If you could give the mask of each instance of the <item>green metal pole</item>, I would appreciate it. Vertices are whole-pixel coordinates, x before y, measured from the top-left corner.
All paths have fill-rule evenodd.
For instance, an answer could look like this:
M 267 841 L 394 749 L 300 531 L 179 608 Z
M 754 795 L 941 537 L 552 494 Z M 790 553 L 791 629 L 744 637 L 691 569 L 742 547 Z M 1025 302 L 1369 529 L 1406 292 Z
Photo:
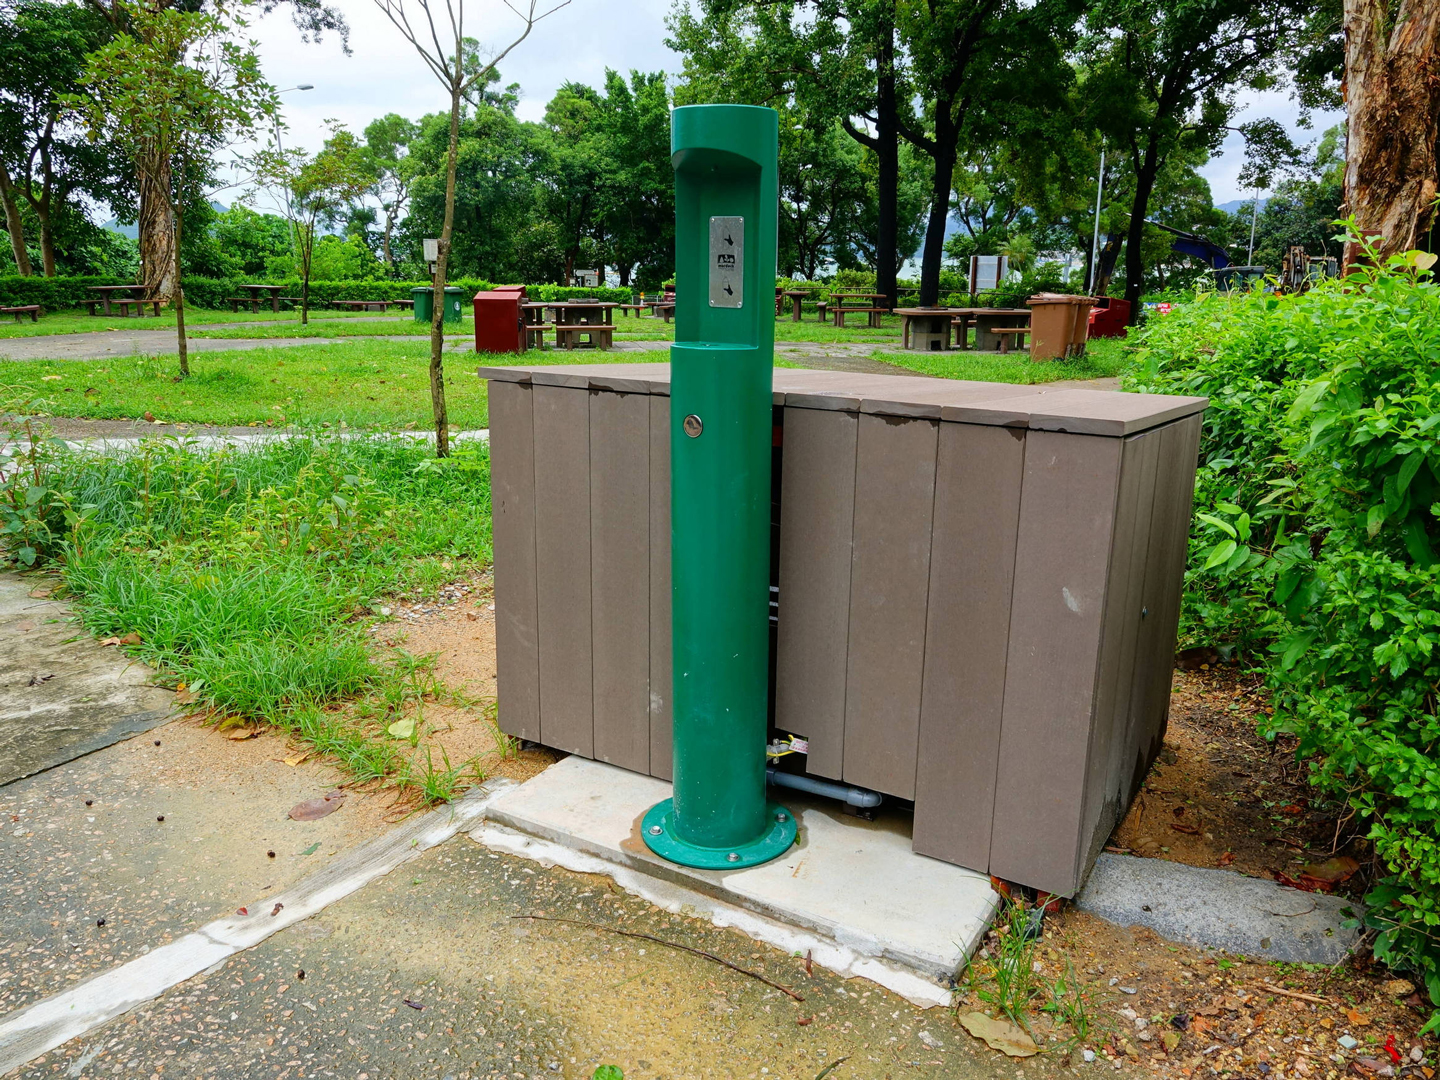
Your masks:
M 672 160 L 676 176 L 676 341 L 671 351 L 670 435 L 672 456 L 673 796 L 646 812 L 641 831 L 650 850 L 681 865 L 713 869 L 738 868 L 768 861 L 789 849 L 797 833 L 792 815 L 765 797 L 767 717 L 774 276 L 776 263 L 778 119 L 773 109 L 710 104 L 677 108 L 672 115 Z

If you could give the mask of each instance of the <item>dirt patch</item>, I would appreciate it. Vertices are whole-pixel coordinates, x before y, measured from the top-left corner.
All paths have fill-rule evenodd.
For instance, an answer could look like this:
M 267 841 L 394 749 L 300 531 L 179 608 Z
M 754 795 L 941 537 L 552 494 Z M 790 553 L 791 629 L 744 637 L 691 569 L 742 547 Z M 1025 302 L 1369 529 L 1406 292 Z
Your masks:
M 1434 1077 L 1434 1050 L 1415 1034 L 1426 1016 L 1413 1005 L 1414 986 L 1362 961 L 1340 967 L 1247 962 L 1172 943 L 1146 929 L 1120 927 L 1072 909 L 1048 919 L 1044 938 L 1033 952 L 1036 975 L 1050 984 L 1073 974 L 1084 990 L 1090 1033 L 1082 1045 L 1119 1068 L 1143 1068 L 1161 1075 L 1265 1077 L 1269 1080 L 1334 1080 L 1344 1070 L 1355 1076 L 1400 1076 L 1428 1080 Z M 1035 1005 L 1031 1021 L 1040 1033 L 1067 1036 L 1072 1030 Z M 1073 1064 L 1084 1062 L 1083 1047 L 1077 1044 Z M 974 995 L 963 995 L 971 1008 L 981 1004 Z M 987 948 L 997 948 L 993 934 Z
M 421 733 L 413 753 L 434 762 L 471 763 L 472 776 L 501 776 L 524 782 L 564 756 L 540 747 L 525 747 L 500 733 L 495 721 L 497 713 L 497 678 L 493 577 L 488 571 L 459 578 L 442 586 L 434 597 L 400 598 L 383 610 L 390 620 L 376 627 L 377 645 L 401 648 L 415 656 L 434 657 L 433 672 L 442 690 L 421 701 L 416 718 Z
M 1200 867 L 1226 867 L 1256 877 L 1297 876 L 1304 865 L 1340 854 L 1363 855 L 1331 806 L 1314 805 L 1304 766 L 1296 762 L 1293 739 L 1281 736 L 1271 743 L 1257 734 L 1257 724 L 1268 710 L 1267 696 L 1258 680 L 1229 666 L 1210 670 L 1175 672 L 1169 727 L 1161 757 L 1112 840 L 1112 847 L 1137 855 L 1161 858 Z

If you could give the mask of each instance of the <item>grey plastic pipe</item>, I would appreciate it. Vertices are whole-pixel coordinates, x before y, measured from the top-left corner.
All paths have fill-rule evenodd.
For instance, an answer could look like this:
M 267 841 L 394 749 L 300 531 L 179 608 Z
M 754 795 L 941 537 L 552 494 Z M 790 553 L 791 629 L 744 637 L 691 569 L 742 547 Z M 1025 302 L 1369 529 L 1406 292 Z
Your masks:
M 772 785 L 789 788 L 835 799 L 857 808 L 872 808 L 880 805 L 884 796 L 879 792 L 793 773 L 783 772 L 770 765 L 767 769 L 767 782 Z

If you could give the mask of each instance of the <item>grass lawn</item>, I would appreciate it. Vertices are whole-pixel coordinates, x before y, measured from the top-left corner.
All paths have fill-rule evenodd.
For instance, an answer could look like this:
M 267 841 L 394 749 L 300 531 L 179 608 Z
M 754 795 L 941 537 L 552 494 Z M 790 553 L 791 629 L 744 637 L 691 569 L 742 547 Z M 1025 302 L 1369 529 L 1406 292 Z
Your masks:
M 133 357 L 88 361 L 0 361 L 0 411 L 97 419 L 141 418 L 147 412 L 162 422 L 241 426 L 320 425 L 396 429 L 429 426 L 428 341 L 398 342 L 356 340 L 341 344 L 250 349 L 191 354 L 192 377 L 177 383 L 175 357 Z M 446 355 L 447 403 L 451 424 L 466 429 L 486 427 L 488 421 L 486 384 L 474 374 L 479 365 L 632 362 L 649 358 L 631 353 L 578 351 L 571 352 L 483 355 L 467 352 Z
M 0 456 L 0 497 L 13 508 L 0 559 L 59 573 L 87 629 L 99 636 L 136 636 L 123 646 L 218 721 L 271 723 L 337 760 L 358 780 L 390 785 L 427 802 L 445 798 L 481 771 L 479 761 L 451 763 L 426 751 L 425 702 L 486 709 L 447 690 L 432 675 L 433 659 L 380 648 L 369 631 L 386 613 L 383 602 L 401 593 L 432 594 L 437 585 L 490 563 L 489 449 L 484 443 L 463 445 L 446 461 L 436 463 L 427 444 L 390 435 L 343 439 L 331 432 L 211 451 L 166 440 L 145 440 L 134 453 L 108 456 L 25 439 Z
M 876 352 L 873 358 L 931 376 L 965 380 L 997 382 L 1026 385 L 1066 380 L 1080 380 L 1119 376 L 1130 361 L 1125 338 L 1096 339 L 1088 343 L 1085 355 L 1076 359 L 1033 363 L 1025 352 L 1003 354 L 956 350 L 941 352 Z
M 174 309 L 163 308 L 160 317 L 124 318 L 118 315 L 90 317 L 85 311 L 64 311 L 43 315 L 38 323 L 31 323 L 27 318 L 22 322 L 0 321 L 0 337 L 29 337 L 117 330 L 175 330 Z M 268 310 L 260 313 L 202 309 L 186 306 L 186 328 L 219 323 L 273 323 L 293 328 L 299 326 L 298 314 L 293 312 L 274 313 Z M 337 320 L 373 318 L 375 313 L 324 310 L 311 312 L 311 319 Z

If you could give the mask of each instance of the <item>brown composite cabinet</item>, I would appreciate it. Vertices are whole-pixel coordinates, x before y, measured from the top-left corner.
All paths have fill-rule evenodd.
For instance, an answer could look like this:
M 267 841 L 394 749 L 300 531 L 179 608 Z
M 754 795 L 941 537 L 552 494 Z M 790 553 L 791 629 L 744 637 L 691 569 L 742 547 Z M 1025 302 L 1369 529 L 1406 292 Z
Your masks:
M 1134 795 L 1164 736 L 1203 399 L 776 368 L 774 386 L 780 459 L 775 727 L 810 739 L 806 772 L 913 801 L 915 851 L 1050 892 L 1073 895 Z M 489 383 L 500 728 L 512 735 L 665 779 L 670 775 L 670 708 L 668 364 L 481 368 Z

